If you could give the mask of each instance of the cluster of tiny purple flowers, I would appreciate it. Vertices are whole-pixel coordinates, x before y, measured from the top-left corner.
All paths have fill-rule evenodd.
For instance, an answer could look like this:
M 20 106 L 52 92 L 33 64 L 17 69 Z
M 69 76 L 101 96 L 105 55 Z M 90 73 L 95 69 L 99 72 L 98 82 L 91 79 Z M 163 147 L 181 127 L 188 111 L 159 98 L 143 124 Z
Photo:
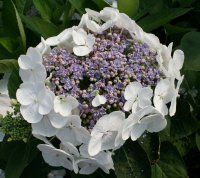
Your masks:
M 92 129 L 96 123 L 98 119 L 104 115 L 116 110 L 122 110 L 125 102 L 124 95 L 124 91 L 126 87 L 130 82 L 137 81 L 144 86 L 156 86 L 156 85 L 162 76 L 162 72 L 159 69 L 156 59 L 156 52 L 151 50 L 149 46 L 145 43 L 140 43 L 133 40 L 128 31 L 113 27 L 113 28 L 105 31 L 101 34 L 92 33 L 95 37 L 95 43 L 93 47 L 93 51 L 87 56 L 81 57 L 69 52 L 64 48 L 53 48 L 49 54 L 43 56 L 43 63 L 49 75 L 50 81 L 50 89 L 57 95 L 65 95 L 69 94 L 77 99 L 80 103 L 79 108 L 83 125 L 89 129 Z M 103 95 L 107 100 L 106 104 L 96 107 L 92 106 L 92 101 L 97 93 Z

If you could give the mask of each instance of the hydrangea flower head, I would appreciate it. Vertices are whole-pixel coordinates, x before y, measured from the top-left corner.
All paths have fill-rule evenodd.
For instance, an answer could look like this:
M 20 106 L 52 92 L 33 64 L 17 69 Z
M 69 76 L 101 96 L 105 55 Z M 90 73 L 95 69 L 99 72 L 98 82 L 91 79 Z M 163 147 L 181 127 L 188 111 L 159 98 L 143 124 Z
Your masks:
M 113 164 L 111 155 L 111 151 L 120 148 L 130 136 L 133 141 L 140 137 L 145 131 L 152 132 L 158 132 L 166 127 L 167 123 L 165 117 L 168 113 L 173 116 L 176 110 L 176 100 L 183 77 L 180 72 L 183 65 L 184 55 L 181 50 L 176 50 L 172 58 L 171 53 L 172 43 L 168 46 L 162 45 L 157 37 L 152 34 L 146 33 L 132 20 L 125 14 L 120 13 L 117 9 L 105 7 L 100 13 L 86 8 L 87 13 L 83 15 L 79 25 L 65 30 L 58 35 L 44 40 L 35 48 L 29 48 L 26 55 L 21 55 L 19 59 L 20 73 L 23 82 L 17 92 L 17 98 L 21 105 L 21 112 L 24 118 L 32 124 L 33 133 L 45 143 L 38 146 L 43 155 L 45 161 L 53 166 L 61 166 L 77 173 L 86 174 L 92 174 L 98 167 L 107 173 L 113 168 Z M 56 147 L 49 142 L 45 137 L 50 137 L 55 136 L 60 142 L 60 148 Z M 170 109 L 166 106 L 171 103 Z

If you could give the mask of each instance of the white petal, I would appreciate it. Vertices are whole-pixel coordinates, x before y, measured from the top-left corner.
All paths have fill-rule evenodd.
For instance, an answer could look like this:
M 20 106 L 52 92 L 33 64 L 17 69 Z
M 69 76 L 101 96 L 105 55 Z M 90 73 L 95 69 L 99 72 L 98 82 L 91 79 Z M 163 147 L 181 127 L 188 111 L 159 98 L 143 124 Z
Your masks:
M 49 45 L 46 44 L 46 42 L 43 37 L 41 37 L 41 41 L 36 47 L 38 50 L 42 55 L 50 52 L 51 49 Z
M 111 132 L 107 132 L 107 134 L 104 134 L 102 138 L 102 142 L 101 140 L 102 144 L 101 147 L 101 151 L 104 150 L 114 149 L 115 147 L 115 140 L 118 132 L 117 131 L 113 131 Z
M 96 23 L 96 22 L 91 20 L 87 20 L 86 23 L 87 28 L 94 32 L 99 32 L 100 28 L 100 25 Z
M 164 101 L 160 96 L 155 95 L 153 100 L 155 108 L 164 115 L 167 115 L 168 114 L 168 110 L 167 106 Z
M 135 100 L 134 98 L 131 98 L 125 102 L 124 109 L 126 111 L 130 111 L 132 108 L 133 104 Z
M 36 123 L 40 121 L 42 119 L 43 115 L 39 114 L 38 111 L 38 104 L 36 103 L 31 104 L 26 106 L 22 105 L 21 104 L 20 111 L 23 117 L 27 122 L 32 123 Z
M 135 101 L 132 106 L 132 113 L 134 113 L 138 111 L 139 107 L 138 101 Z
M 121 111 L 113 111 L 115 112 L 111 112 L 108 116 L 109 116 L 108 122 L 109 126 L 110 126 L 109 131 L 118 131 L 125 119 L 125 113 Z
M 88 34 L 86 40 L 86 46 L 92 51 L 93 50 L 93 46 L 95 42 L 95 38 L 94 35 Z
M 7 112 L 13 112 L 13 108 L 11 106 L 11 101 L 8 95 L 2 94 L 0 94 L 0 116 L 1 114 L 4 118 L 7 114 Z
M 26 85 L 22 84 L 18 90 L 17 89 L 16 96 L 18 101 L 23 105 L 28 105 L 33 103 L 34 101 L 35 99 L 36 101 L 36 96 L 32 88 L 30 87 L 32 86 L 28 87 L 22 87 Z
M 36 64 L 34 68 L 32 69 L 26 69 L 28 70 L 21 69 L 19 70 L 19 74 L 23 82 L 33 82 L 44 81 L 46 78 L 47 77 L 46 70 L 44 66 L 40 64 Z
M 39 113 L 43 115 L 45 115 L 49 113 L 53 107 L 54 101 L 54 95 L 50 90 L 49 92 L 46 88 L 46 90 L 43 94 L 43 92 L 39 92 L 38 97 L 40 99 L 39 106 Z
M 34 65 L 30 57 L 26 55 L 20 55 L 19 60 L 18 58 L 18 63 L 21 69 L 28 70 L 26 69 L 31 69 Z
M 57 36 L 52 37 L 46 39 L 46 44 L 50 46 L 54 46 L 58 45 L 60 41 L 59 41 Z
M 130 84 L 126 86 L 124 94 L 125 99 L 128 100 L 131 98 L 135 99 L 137 96 L 142 87 L 140 83 L 138 82 L 134 82 L 130 83 Z
M 31 47 L 29 48 L 28 48 L 27 52 L 27 56 L 29 56 L 34 63 L 38 63 L 42 64 L 42 56 L 37 48 L 33 48 Z
M 3 94 L 8 95 L 8 89 L 7 85 L 8 87 L 8 82 L 10 77 L 10 73 L 4 73 L 4 75 L 2 79 L 0 81 L 0 93 Z
M 59 167 L 57 166 L 62 166 L 70 170 L 73 170 L 72 160 L 72 156 L 63 151 L 59 149 L 57 149 L 49 145 L 45 144 L 40 144 L 37 146 L 38 148 L 42 153 L 43 159 L 44 157 L 45 163 L 46 161 L 49 165 Z
M 76 138 L 76 132 L 75 134 L 74 129 L 70 128 L 63 128 L 59 130 L 56 135 L 59 140 L 63 143 L 69 142 L 76 146 L 81 144 Z
M 78 56 L 84 56 L 88 55 L 91 51 L 87 46 L 75 46 L 73 49 L 74 54 Z
M 147 87 L 144 88 L 143 87 L 138 95 L 139 99 L 139 106 L 142 108 L 147 107 L 145 106 L 151 105 L 151 98 L 153 94 L 153 90 L 151 88 Z
M 164 115 L 158 114 L 155 114 L 148 116 L 145 118 L 144 118 L 148 124 L 147 125 L 147 131 L 152 132 L 158 132 L 162 130 L 166 127 L 167 123 L 166 119 L 162 116 Z
M 69 96 L 66 97 L 62 96 L 56 96 L 54 100 L 54 108 L 55 112 L 59 113 L 64 116 L 67 116 L 71 115 L 73 109 L 77 108 L 79 104 L 77 100 L 73 97 L 69 95 Z
M 127 140 L 130 136 L 132 128 L 132 124 L 133 126 L 135 122 L 134 121 L 132 118 L 133 114 L 129 115 L 129 118 L 124 121 L 124 125 L 122 131 L 122 138 L 123 140 Z
M 78 128 L 74 129 L 74 131 L 76 135 L 76 140 L 77 138 L 78 142 L 88 144 L 89 141 L 91 137 L 89 132 L 83 127 Z
M 88 160 L 83 161 L 79 163 L 80 170 L 79 171 L 80 174 L 88 175 L 94 173 L 98 168 L 98 167 L 97 163 L 93 160 L 88 159 Z
M 67 117 L 67 126 L 79 128 L 81 127 L 81 121 L 80 116 L 76 115 L 71 115 Z
M 70 154 L 71 155 L 78 157 L 80 156 L 78 149 L 71 143 L 69 142 L 65 142 L 67 143 L 61 143 L 60 148 L 61 150 L 65 151 L 65 152 Z
M 53 146 L 47 138 L 43 136 L 35 134 L 33 134 L 34 137 L 40 140 L 49 145 Z
M 85 8 L 85 10 L 89 16 L 95 17 L 99 17 L 100 16 L 99 12 L 92 10 L 88 8 Z
M 74 41 L 76 45 L 85 45 L 85 40 L 86 36 L 85 36 L 81 33 L 79 33 L 74 30 L 73 31 L 73 41 Z
M 144 132 L 146 129 L 146 125 L 144 124 L 140 124 L 136 123 L 132 128 L 131 133 L 131 139 L 134 141 L 138 139 Z
M 106 103 L 107 99 L 102 95 L 97 94 L 93 100 L 92 101 L 92 106 L 97 107 L 101 105 Z
M 175 50 L 173 56 L 174 65 L 176 65 L 173 67 L 177 67 L 175 68 L 179 70 L 183 67 L 184 59 L 184 54 L 182 50 Z
M 88 152 L 90 156 L 93 156 L 99 153 L 101 150 L 102 140 L 101 142 L 103 134 L 99 134 L 97 135 L 93 137 L 92 136 L 89 142 L 88 148 Z
M 68 118 L 67 117 L 63 117 L 63 116 L 59 114 L 54 112 L 50 112 L 47 116 L 49 119 L 53 127 L 57 128 L 61 128 L 65 126 L 67 123 Z
M 33 123 L 32 126 L 32 133 L 37 135 L 41 135 L 46 137 L 50 137 L 55 135 L 57 130 L 55 127 L 53 127 L 49 120 L 47 116 L 44 116 L 42 120 L 41 121 L 37 123 Z

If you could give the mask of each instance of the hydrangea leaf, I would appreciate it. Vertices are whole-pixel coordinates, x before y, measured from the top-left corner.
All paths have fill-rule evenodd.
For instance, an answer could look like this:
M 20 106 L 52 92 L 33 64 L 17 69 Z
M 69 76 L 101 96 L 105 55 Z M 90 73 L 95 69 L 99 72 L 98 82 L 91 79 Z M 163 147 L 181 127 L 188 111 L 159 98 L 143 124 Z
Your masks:
M 196 143 L 197 147 L 199 150 L 200 152 L 200 132 L 199 130 L 196 134 Z
M 5 60 L 0 60 L 0 73 L 3 73 L 12 72 L 13 69 L 17 69 L 18 68 L 18 64 L 17 60 L 13 59 L 3 59 Z
M 158 161 L 160 154 L 160 142 L 159 135 L 156 133 L 145 133 L 147 134 L 143 134 L 143 136 L 141 136 L 138 140 L 138 142 L 143 149 L 144 149 L 148 156 L 151 163 L 152 164 L 153 164 Z
M 22 16 L 22 20 L 26 23 L 27 27 L 31 29 L 33 31 L 34 31 L 45 38 L 52 36 L 57 35 L 59 31 L 56 25 L 54 25 L 54 24 L 44 20 L 38 17 L 33 16 L 35 17 Z
M 33 0 L 33 2 L 36 8 L 37 9 L 44 20 L 50 21 L 52 14 L 52 10 L 50 6 L 49 1 L 43 1 L 37 0 Z
M 0 40 L 0 44 L 10 53 L 14 52 L 15 49 L 16 51 L 16 42 L 13 38 L 5 37 L 1 37 Z
M 84 14 L 85 12 L 85 7 L 90 8 L 91 7 L 93 9 L 98 9 L 97 5 L 92 1 L 84 0 L 79 1 L 81 0 L 69 0 L 69 1 L 74 8 L 81 14 Z
M 114 158 L 115 172 L 117 177 L 120 178 L 124 177 L 125 178 L 136 178 L 134 177 L 144 178 L 151 177 L 151 169 L 149 161 L 147 155 L 140 145 L 137 142 L 127 141 L 121 149 L 117 150 L 115 155 Z
M 169 142 L 164 142 L 161 144 L 160 159 L 157 164 L 152 167 L 152 177 L 155 178 L 161 178 L 159 177 L 166 178 L 172 178 L 176 177 L 177 178 L 181 178 L 188 177 L 185 165 L 182 159 L 182 158 L 176 148 Z
M 5 154 L 6 168 L 5 170 L 6 178 L 19 178 L 23 171 L 26 166 L 34 159 L 38 152 L 36 146 L 38 143 L 38 141 L 31 141 L 27 143 L 26 144 L 22 142 L 12 142 L 10 143 L 8 142 L 1 145 L 1 153 L 2 151 L 4 155 Z
M 137 13 L 139 6 L 139 0 L 125 0 L 127 1 L 122 0 L 118 0 L 117 3 L 118 7 L 120 12 L 126 13 L 128 16 L 133 17 L 135 17 L 133 16 Z
M 26 48 L 26 37 L 23 25 L 19 14 L 17 9 L 16 8 L 14 3 L 12 2 L 14 1 L 11 1 L 14 9 L 17 21 L 17 23 L 18 27 L 22 42 L 23 49 L 25 52 Z
M 200 55 L 199 51 L 200 47 L 200 32 L 190 32 L 186 34 L 185 34 L 182 39 L 181 42 L 181 48 L 183 49 L 185 56 L 185 61 L 184 68 L 185 70 L 200 71 Z
M 101 9 L 103 9 L 105 7 L 109 6 L 109 5 L 106 1 L 102 0 L 91 0 Z
M 185 14 L 191 10 L 191 8 L 171 8 L 169 9 L 161 9 L 163 10 L 159 12 L 151 15 L 146 16 L 140 20 L 138 21 L 138 25 L 140 26 L 147 32 L 151 31 L 167 23 L 176 18 Z
M 189 135 L 193 133 L 198 129 L 198 125 L 196 119 L 193 117 L 192 116 L 190 110 L 190 105 L 184 100 L 179 99 L 178 102 L 177 106 L 177 110 L 176 114 L 171 120 L 170 136 L 174 139 L 182 138 Z

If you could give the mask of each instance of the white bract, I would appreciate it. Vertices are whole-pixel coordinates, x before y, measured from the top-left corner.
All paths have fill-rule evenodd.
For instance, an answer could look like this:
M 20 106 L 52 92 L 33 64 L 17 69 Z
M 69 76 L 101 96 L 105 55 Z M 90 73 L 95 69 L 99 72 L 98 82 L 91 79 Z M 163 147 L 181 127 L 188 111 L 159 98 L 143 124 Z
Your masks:
M 111 169 L 114 169 L 113 160 L 112 162 L 111 152 L 107 151 L 107 152 L 102 151 L 100 152 L 96 155 L 91 157 L 88 152 L 88 145 L 85 144 L 81 145 L 79 149 L 81 157 L 83 157 L 82 159 L 78 159 L 77 162 L 77 163 L 80 168 L 79 174 L 90 174 L 92 173 L 99 168 L 101 168 L 104 172 L 109 173 L 110 168 Z
M 73 46 L 73 51 L 75 55 L 79 56 L 83 56 L 87 55 L 93 50 L 93 46 L 95 42 L 95 40 L 94 36 L 90 34 L 88 36 L 87 34 L 83 29 L 79 29 L 78 31 L 73 30 L 73 40 L 75 44 L 74 48 Z
M 126 119 L 123 129 L 122 133 L 122 137 L 125 141 L 126 140 L 131 136 L 131 139 L 134 141 L 138 139 L 145 131 L 151 132 L 158 132 L 165 128 L 167 122 L 163 115 L 153 107 L 152 106 L 148 106 L 140 110 L 134 114 L 129 115 L 128 119 Z
M 180 70 L 183 66 L 184 60 L 184 55 L 183 51 L 179 50 L 175 50 L 177 51 L 174 51 L 173 58 L 171 58 L 169 62 L 168 71 L 173 78 L 174 76 L 177 80 L 181 80 L 181 78 Z
M 26 55 L 21 55 L 19 58 L 18 62 L 20 67 L 19 74 L 23 82 L 31 82 L 44 81 L 46 78 L 46 72 L 45 68 L 42 63 L 42 56 L 37 48 L 32 48 L 31 46 L 28 50 Z
M 147 87 L 142 87 L 142 85 L 138 82 L 132 82 L 125 88 L 124 97 L 127 100 L 124 106 L 124 110 L 127 111 L 133 110 L 132 111 L 132 113 L 135 113 L 139 108 L 143 108 L 147 106 L 151 105 L 151 98 L 153 94 L 153 92 L 151 88 Z
M 0 80 L 0 116 L 1 114 L 4 118 L 6 116 L 7 112 L 12 112 L 13 110 L 11 106 L 11 100 L 8 94 L 8 86 L 7 88 L 9 77 L 10 77 L 10 73 L 5 73 L 3 77 L 4 78 Z
M 68 116 L 72 114 L 73 109 L 76 109 L 77 108 L 79 104 L 77 100 L 73 97 L 69 95 L 69 96 L 66 97 L 62 95 L 60 96 L 56 96 L 54 100 L 54 109 L 56 113 L 60 113 L 63 116 Z
M 56 135 L 63 143 L 69 142 L 77 146 L 78 145 L 80 145 L 82 143 L 87 143 L 89 141 L 90 135 L 88 131 L 83 127 L 81 125 L 81 120 L 79 116 L 75 115 L 70 115 L 72 116 L 69 116 L 65 127 L 59 130 Z
M 125 118 L 125 114 L 123 112 L 119 111 L 116 111 L 102 117 L 98 120 L 96 124 L 92 130 L 91 134 L 91 138 L 89 142 L 88 151 L 91 156 L 93 156 L 97 154 L 101 151 L 103 150 L 114 149 L 115 147 L 115 139 L 118 133 L 118 131 Z
M 174 88 L 172 92 L 172 96 L 171 103 L 169 111 L 169 115 L 171 116 L 175 116 L 174 115 L 176 111 L 176 102 L 178 95 L 179 97 L 178 91 L 179 93 L 180 86 L 184 78 L 184 76 L 182 76 L 178 81 L 176 87 L 177 88 L 173 87 Z M 172 82 L 172 86 L 176 85 L 175 84 L 175 79 L 171 79 L 173 80 L 170 82 Z
M 78 170 L 77 166 L 74 161 L 74 157 L 68 153 L 63 150 L 59 149 L 57 149 L 54 147 L 50 145 L 46 144 L 41 144 L 37 146 L 39 147 L 38 148 L 42 153 L 44 159 L 48 164 L 52 166 L 59 167 L 61 166 L 65 168 L 70 170 L 74 170 L 77 174 Z
M 173 93 L 172 92 L 173 89 L 170 81 L 168 80 L 170 79 L 161 79 L 163 80 L 159 81 L 156 87 L 154 92 L 154 96 L 153 100 L 155 108 L 159 111 L 164 115 L 167 115 L 168 113 L 168 109 L 166 105 L 168 103 L 171 101 Z
M 106 103 L 107 99 L 102 95 L 97 94 L 93 100 L 92 101 L 92 105 L 95 107 L 97 107 L 101 105 Z
M 32 123 L 36 123 L 40 121 L 43 117 L 43 115 L 45 115 L 49 113 L 52 110 L 53 106 L 54 94 L 49 90 L 45 87 L 44 83 L 40 82 L 34 83 L 30 82 L 26 82 L 21 84 L 19 89 L 18 89 L 16 94 L 17 98 L 21 105 L 20 110 L 22 115 L 27 122 Z

